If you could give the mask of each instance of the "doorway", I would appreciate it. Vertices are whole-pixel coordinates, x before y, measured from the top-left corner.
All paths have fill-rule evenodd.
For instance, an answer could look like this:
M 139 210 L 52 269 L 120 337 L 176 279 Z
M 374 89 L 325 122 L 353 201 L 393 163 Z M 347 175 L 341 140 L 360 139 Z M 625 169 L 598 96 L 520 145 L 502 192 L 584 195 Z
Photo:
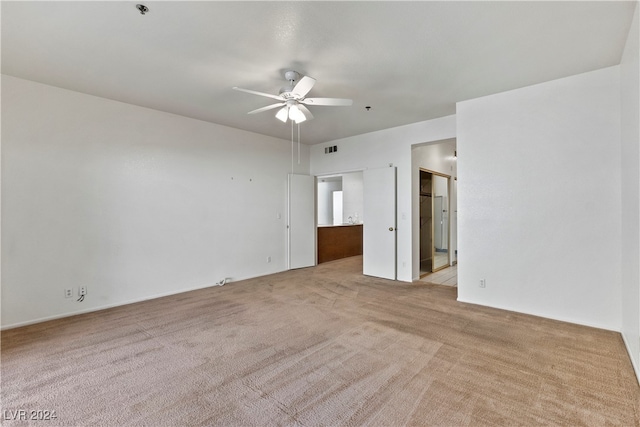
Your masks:
M 393 280 L 397 278 L 397 234 L 396 213 L 397 209 L 396 192 L 396 167 L 391 166 L 317 177 L 317 210 L 318 263 L 362 254 L 363 274 Z M 342 210 L 334 210 L 338 199 L 341 199 Z
M 363 171 L 357 171 L 331 175 L 318 176 L 316 185 L 317 249 L 317 260 L 318 264 L 363 254 Z
M 450 176 L 421 168 L 419 181 L 420 225 L 420 276 L 438 271 L 449 266 L 451 262 L 449 246 L 450 238 L 450 198 L 449 194 Z

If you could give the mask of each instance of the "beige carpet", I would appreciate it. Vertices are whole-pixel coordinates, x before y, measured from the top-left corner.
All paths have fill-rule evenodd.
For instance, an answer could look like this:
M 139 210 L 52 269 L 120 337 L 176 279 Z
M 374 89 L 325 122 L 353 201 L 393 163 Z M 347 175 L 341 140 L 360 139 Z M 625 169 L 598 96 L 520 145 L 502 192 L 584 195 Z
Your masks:
M 640 392 L 619 334 L 455 302 L 456 288 L 421 283 L 408 284 L 361 276 L 361 256 L 299 270 L 2 332 L 2 425 L 145 426 L 210 425 L 392 426 L 399 425 L 462 426 L 505 425 L 640 426 Z M 17 422 L 6 419 L 17 410 L 55 410 L 55 421 Z

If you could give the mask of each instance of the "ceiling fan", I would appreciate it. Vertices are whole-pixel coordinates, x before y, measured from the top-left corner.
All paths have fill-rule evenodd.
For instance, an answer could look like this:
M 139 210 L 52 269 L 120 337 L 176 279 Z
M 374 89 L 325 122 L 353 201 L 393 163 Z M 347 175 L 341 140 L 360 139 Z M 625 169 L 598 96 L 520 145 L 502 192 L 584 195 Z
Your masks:
M 233 89 L 240 91 L 270 98 L 278 100 L 278 103 L 266 106 L 249 112 L 248 114 L 253 114 L 281 107 L 276 114 L 276 118 L 286 123 L 288 119 L 294 121 L 299 124 L 314 117 L 306 106 L 350 106 L 354 102 L 350 99 L 332 98 L 305 98 L 315 84 L 316 80 L 308 76 L 301 76 L 297 71 L 286 71 L 284 75 L 289 84 L 280 89 L 279 95 L 274 95 L 266 93 L 235 87 Z

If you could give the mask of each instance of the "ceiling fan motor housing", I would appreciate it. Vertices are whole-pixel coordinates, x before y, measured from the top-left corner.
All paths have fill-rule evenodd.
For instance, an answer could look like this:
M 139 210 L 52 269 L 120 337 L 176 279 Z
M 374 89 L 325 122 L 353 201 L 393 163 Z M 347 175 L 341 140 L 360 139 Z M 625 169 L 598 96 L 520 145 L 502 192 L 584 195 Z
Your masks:
M 279 95 L 286 99 L 294 98 L 291 93 L 295 87 L 295 83 L 300 79 L 300 74 L 295 71 L 291 70 L 285 72 L 284 75 L 285 79 L 289 82 L 287 85 L 282 87 L 279 92 Z
M 291 71 L 286 71 L 284 74 L 286 80 L 290 82 L 290 83 L 294 81 L 298 81 L 300 77 L 300 75 L 298 72 L 290 70 Z
M 281 96 L 286 99 L 292 98 L 292 94 L 291 93 L 293 90 L 294 87 L 291 83 L 290 85 L 284 86 L 280 89 L 279 94 Z

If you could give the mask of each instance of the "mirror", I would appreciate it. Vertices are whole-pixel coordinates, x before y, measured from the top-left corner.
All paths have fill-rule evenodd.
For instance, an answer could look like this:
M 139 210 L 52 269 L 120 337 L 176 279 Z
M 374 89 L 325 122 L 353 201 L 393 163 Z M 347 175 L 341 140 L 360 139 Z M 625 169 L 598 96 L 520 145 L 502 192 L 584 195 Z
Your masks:
M 336 175 L 318 177 L 317 184 L 317 222 L 318 226 L 340 225 L 349 225 L 362 224 L 363 220 L 363 181 L 362 172 L 352 172 Z
M 433 272 L 449 265 L 449 233 L 448 190 L 449 178 L 442 176 L 433 174 L 432 185 L 433 183 L 433 264 Z
M 342 222 L 342 176 L 333 176 L 331 177 L 325 177 L 318 179 L 317 186 L 317 217 L 318 225 L 334 225 Z M 336 206 L 335 199 L 339 199 L 339 206 Z
M 449 192 L 449 177 L 424 170 L 420 170 L 420 275 L 437 271 L 450 265 L 449 248 L 450 237 L 449 232 L 450 226 L 449 203 L 450 199 Z

